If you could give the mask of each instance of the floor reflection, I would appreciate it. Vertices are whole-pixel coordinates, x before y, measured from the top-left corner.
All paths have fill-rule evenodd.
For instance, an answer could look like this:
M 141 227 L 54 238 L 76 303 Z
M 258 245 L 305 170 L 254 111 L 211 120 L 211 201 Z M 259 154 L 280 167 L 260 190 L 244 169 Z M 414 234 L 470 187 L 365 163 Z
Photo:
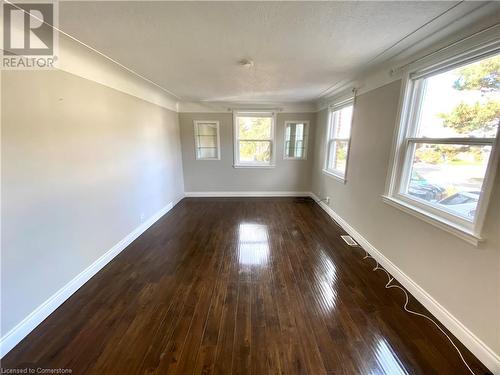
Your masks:
M 238 253 L 239 263 L 242 265 L 265 265 L 268 263 L 269 251 L 269 243 L 267 226 L 265 225 L 253 223 L 240 223 L 238 230 Z
M 321 248 L 320 252 L 319 261 L 315 266 L 316 276 L 319 280 L 317 284 L 319 291 L 320 302 L 321 308 L 324 313 L 329 313 L 334 310 L 337 298 L 337 270 L 335 265 L 331 259 L 325 251 Z
M 372 375 L 378 374 L 397 375 L 408 375 L 409 373 L 404 366 L 400 360 L 397 355 L 384 338 L 379 338 L 377 344 L 375 351 L 375 358 L 378 366 L 377 370 L 371 372 Z

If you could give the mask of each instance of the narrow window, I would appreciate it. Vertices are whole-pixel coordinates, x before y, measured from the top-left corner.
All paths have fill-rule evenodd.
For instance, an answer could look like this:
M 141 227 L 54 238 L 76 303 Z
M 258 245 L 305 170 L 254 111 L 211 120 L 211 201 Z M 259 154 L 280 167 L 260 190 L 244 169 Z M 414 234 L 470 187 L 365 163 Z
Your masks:
M 324 172 L 344 182 L 345 183 L 348 160 L 353 110 L 353 101 L 349 100 L 331 108 L 329 115 L 329 124 L 326 151 L 327 149 Z
M 235 112 L 234 117 L 234 129 L 235 167 L 270 167 L 274 166 L 274 135 L 275 117 L 273 112 Z
M 219 121 L 194 121 L 195 150 L 196 158 L 198 160 L 220 160 L 220 149 L 219 126 Z
M 290 159 L 303 160 L 307 158 L 308 130 L 309 121 L 286 121 L 285 124 L 284 155 L 284 159 Z

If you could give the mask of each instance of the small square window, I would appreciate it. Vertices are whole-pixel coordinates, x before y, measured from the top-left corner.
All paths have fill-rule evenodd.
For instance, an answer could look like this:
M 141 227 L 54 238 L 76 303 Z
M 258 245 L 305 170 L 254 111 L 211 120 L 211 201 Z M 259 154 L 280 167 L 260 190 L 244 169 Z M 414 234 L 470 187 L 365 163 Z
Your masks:
M 194 121 L 195 152 L 197 160 L 220 160 L 220 148 L 219 125 L 219 121 Z

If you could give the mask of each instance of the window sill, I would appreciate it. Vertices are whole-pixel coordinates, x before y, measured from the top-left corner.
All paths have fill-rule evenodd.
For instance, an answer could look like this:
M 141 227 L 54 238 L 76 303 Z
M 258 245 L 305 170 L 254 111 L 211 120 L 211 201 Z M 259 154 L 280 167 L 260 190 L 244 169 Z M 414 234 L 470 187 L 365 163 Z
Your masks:
M 263 165 L 247 164 L 249 165 L 243 164 L 234 164 L 233 167 L 236 168 L 251 168 L 270 169 L 275 168 L 275 164 Z
M 322 170 L 323 174 L 324 174 L 343 184 L 346 184 L 346 181 L 345 176 L 340 175 L 325 169 Z
M 381 195 L 384 202 L 390 205 L 414 216 L 430 224 L 458 237 L 467 242 L 477 247 L 479 243 L 483 238 L 476 234 L 475 234 L 470 230 L 450 221 L 433 214 L 425 211 L 399 199 L 385 195 Z

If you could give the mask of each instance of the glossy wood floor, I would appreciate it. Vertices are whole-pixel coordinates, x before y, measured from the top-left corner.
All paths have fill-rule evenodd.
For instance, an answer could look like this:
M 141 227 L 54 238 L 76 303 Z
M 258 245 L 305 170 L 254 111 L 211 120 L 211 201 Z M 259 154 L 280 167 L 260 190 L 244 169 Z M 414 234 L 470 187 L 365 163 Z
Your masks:
M 311 199 L 288 198 L 198 199 L 184 200 L 132 244 L 85 285 L 4 358 L 2 367 L 71 368 L 74 374 L 388 374 L 468 374 L 457 353 L 437 329 L 424 319 L 407 314 L 402 308 L 404 297 L 400 290 L 384 288 L 386 277 L 383 272 L 372 272 L 373 260 L 362 260 L 364 251 L 347 246 L 339 239 L 343 232 Z M 488 371 L 460 344 L 467 360 L 478 375 Z M 410 307 L 421 312 L 425 311 L 413 298 Z

